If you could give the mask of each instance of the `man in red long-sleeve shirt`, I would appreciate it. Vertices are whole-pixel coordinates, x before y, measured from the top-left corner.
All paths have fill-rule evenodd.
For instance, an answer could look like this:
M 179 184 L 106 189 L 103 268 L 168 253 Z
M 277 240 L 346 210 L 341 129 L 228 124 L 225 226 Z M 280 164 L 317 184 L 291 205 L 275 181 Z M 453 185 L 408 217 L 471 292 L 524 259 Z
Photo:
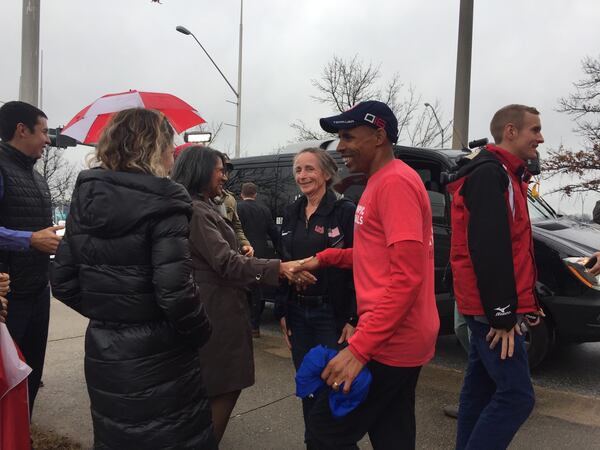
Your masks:
M 325 131 L 338 133 L 340 141 L 337 148 L 350 172 L 359 172 L 368 175 L 367 185 L 358 205 L 355 216 L 354 247 L 349 249 L 328 249 L 303 262 L 303 269 L 313 270 L 319 267 L 334 266 L 353 269 L 359 319 L 357 327 L 346 348 L 330 361 L 321 376 L 335 390 L 349 391 L 353 380 L 366 364 L 373 377 L 367 399 L 357 408 L 341 420 L 332 418 L 325 394 L 319 397 L 309 419 L 309 426 L 320 448 L 357 448 L 356 443 L 368 432 L 375 449 L 415 448 L 415 422 L 414 409 L 416 384 L 421 367 L 433 357 L 439 322 L 434 293 L 434 254 L 430 202 L 422 181 L 417 173 L 401 161 L 394 158 L 393 145 L 397 139 L 397 120 L 388 106 L 378 101 L 366 101 L 337 116 L 321 119 L 320 124 Z

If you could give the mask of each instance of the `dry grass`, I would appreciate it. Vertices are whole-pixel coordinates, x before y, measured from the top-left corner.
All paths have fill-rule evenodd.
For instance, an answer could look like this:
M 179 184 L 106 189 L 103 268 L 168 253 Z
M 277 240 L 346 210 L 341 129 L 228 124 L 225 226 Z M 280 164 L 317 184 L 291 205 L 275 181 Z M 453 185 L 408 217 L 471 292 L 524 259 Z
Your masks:
M 33 448 L 36 450 L 83 450 L 83 447 L 77 443 L 75 443 L 69 439 L 54 432 L 42 429 L 33 425 L 32 430 Z

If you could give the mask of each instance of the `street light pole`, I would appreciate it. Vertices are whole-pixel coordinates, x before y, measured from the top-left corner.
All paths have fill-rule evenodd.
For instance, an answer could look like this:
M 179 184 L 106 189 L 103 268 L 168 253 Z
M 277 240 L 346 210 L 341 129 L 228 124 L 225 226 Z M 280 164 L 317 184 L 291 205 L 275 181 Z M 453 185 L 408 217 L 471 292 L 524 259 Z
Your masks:
M 429 107 L 432 111 L 435 119 L 440 130 L 441 136 L 441 143 L 440 147 L 441 149 L 444 145 L 444 130 L 439 120 L 435 110 L 431 104 L 427 102 L 423 105 L 426 107 Z
M 467 146 L 468 136 L 470 93 L 471 59 L 472 49 L 473 11 L 474 0 L 460 0 L 459 24 L 456 74 L 453 125 L 454 129 L 452 147 L 454 149 L 459 149 Z
M 19 99 L 38 107 L 39 85 L 39 46 L 40 24 L 40 0 L 23 0 L 22 15 L 21 71 L 19 93 Z
M 238 93 L 237 102 L 236 138 L 235 155 L 236 158 L 240 158 L 241 121 L 242 77 L 242 59 L 243 25 L 243 0 L 240 0 L 240 14 L 239 35 L 238 70 L 238 80 L 237 89 Z
M 242 49 L 243 27 L 243 0 L 240 0 L 240 13 L 239 36 L 238 74 L 238 86 L 237 91 L 232 85 L 212 58 L 204 47 L 192 32 L 185 27 L 180 25 L 176 26 L 177 31 L 183 34 L 192 36 L 218 71 L 226 82 L 236 97 L 236 101 L 235 103 L 237 107 L 236 116 L 236 135 L 235 158 L 240 158 L 240 144 L 241 122 L 241 107 L 242 75 Z

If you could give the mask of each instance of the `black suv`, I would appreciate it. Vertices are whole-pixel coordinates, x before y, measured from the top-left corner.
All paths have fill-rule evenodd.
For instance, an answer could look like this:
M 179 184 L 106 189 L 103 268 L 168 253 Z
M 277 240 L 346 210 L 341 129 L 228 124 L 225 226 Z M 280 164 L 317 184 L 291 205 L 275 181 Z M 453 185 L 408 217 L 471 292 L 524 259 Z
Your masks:
M 600 249 L 600 230 L 594 226 L 578 223 L 561 217 L 540 197 L 535 198 L 530 195 L 528 204 L 532 223 L 535 255 L 538 271 L 537 291 L 547 317 L 542 324 L 528 330 L 527 337 L 530 364 L 533 368 L 544 359 L 556 339 L 569 342 L 587 342 L 600 341 L 600 286 L 587 276 L 576 260 Z M 454 299 L 448 282 L 451 227 L 449 217 L 450 199 L 443 182 L 455 166 L 458 159 L 466 155 L 465 151 L 451 150 L 437 150 L 400 146 L 394 146 L 395 156 L 411 166 L 421 177 L 431 200 L 435 246 L 435 290 L 441 326 L 440 334 L 453 334 L 453 321 Z M 341 182 L 336 185 L 336 190 L 357 203 L 364 188 L 365 180 L 363 175 L 349 174 L 340 157 L 335 151 L 337 140 L 322 141 L 313 141 L 291 147 L 291 151 L 274 155 L 241 158 L 233 161 L 234 167 L 228 183 L 229 189 L 239 195 L 241 183 L 251 181 L 259 186 L 259 197 L 270 209 L 280 226 L 284 210 L 299 194 L 293 177 L 292 164 L 295 151 L 311 146 L 320 147 L 328 151 L 336 161 L 340 169 Z

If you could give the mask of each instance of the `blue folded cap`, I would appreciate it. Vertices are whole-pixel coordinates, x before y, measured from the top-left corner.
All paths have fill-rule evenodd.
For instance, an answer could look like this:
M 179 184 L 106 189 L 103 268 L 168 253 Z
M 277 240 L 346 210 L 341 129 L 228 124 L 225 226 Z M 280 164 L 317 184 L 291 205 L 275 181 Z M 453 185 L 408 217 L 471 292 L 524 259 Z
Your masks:
M 326 386 L 325 382 L 321 378 L 321 373 L 332 358 L 336 356 L 338 352 L 323 346 L 319 345 L 310 350 L 305 356 L 295 378 L 296 382 L 296 395 L 301 398 L 305 398 L 315 394 Z M 332 414 L 336 418 L 340 418 L 345 416 L 363 402 L 367 396 L 372 377 L 366 365 L 353 382 L 350 390 L 348 394 L 342 393 L 343 383 L 337 392 L 331 389 L 329 393 L 329 404 Z

